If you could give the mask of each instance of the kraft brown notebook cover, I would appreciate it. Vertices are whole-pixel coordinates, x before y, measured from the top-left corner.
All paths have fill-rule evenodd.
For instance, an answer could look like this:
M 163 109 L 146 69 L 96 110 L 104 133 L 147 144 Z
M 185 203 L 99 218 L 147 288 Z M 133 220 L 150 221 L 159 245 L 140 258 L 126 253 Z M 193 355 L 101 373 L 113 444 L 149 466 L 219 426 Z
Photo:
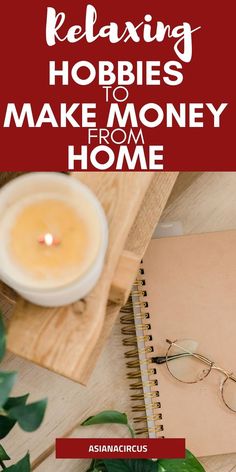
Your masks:
M 165 354 L 167 349 L 166 338 L 173 340 L 186 338 L 197 340 L 199 344 L 198 351 L 226 369 L 236 373 L 236 231 L 228 231 L 215 233 L 192 235 L 152 240 L 144 257 L 143 266 L 144 273 L 142 277 L 145 279 L 152 338 L 155 355 Z M 160 406 L 162 415 L 163 433 L 164 437 L 186 437 L 187 447 L 199 456 L 236 452 L 236 414 L 226 408 L 220 397 L 219 388 L 223 375 L 214 370 L 204 381 L 190 385 L 181 383 L 172 378 L 165 365 L 156 365 Z

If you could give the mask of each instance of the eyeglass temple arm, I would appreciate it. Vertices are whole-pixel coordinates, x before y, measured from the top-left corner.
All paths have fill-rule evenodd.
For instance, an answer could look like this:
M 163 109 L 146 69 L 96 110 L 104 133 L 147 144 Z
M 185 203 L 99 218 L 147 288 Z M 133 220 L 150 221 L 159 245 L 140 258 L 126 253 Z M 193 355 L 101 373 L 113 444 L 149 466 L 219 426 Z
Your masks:
M 192 356 L 198 359 L 204 363 L 208 365 L 213 365 L 213 362 L 208 359 L 205 357 L 199 354 L 193 353 L 190 352 L 181 348 L 184 352 L 170 356 L 160 356 L 152 358 L 152 362 L 158 364 L 163 364 L 168 361 L 178 359 L 184 357 Z M 167 342 L 171 345 L 175 345 L 175 343 L 170 342 L 172 341 L 167 340 Z M 177 347 L 179 346 L 177 345 L 176 345 Z
M 152 358 L 152 362 L 160 365 L 166 363 L 166 361 L 167 361 L 165 356 L 157 356 L 159 357 L 154 357 Z
M 196 356 L 194 354 L 188 353 L 181 353 L 179 354 L 178 354 L 170 356 L 160 356 L 154 357 L 152 358 L 152 362 L 158 364 L 163 364 L 167 362 L 168 359 L 168 361 L 184 357 L 192 356 Z

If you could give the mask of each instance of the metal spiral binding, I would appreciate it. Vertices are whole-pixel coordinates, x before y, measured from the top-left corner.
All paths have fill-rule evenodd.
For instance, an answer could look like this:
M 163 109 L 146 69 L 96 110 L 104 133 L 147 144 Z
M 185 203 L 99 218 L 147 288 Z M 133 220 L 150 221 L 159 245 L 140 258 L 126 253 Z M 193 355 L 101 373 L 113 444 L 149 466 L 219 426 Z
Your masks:
M 158 380 L 152 377 L 156 375 L 156 370 L 152 365 L 151 359 L 147 356 L 144 360 L 140 361 L 139 355 L 143 354 L 147 355 L 153 352 L 153 347 L 149 344 L 153 337 L 147 333 L 151 328 L 149 320 L 150 316 L 148 312 L 148 302 L 146 301 L 147 293 L 145 286 L 144 270 L 141 262 L 141 265 L 137 279 L 133 286 L 133 290 L 126 304 L 121 311 L 122 334 L 125 336 L 123 340 L 123 345 L 131 348 L 125 353 L 126 363 L 128 369 L 127 378 L 131 381 L 130 385 L 132 406 L 132 412 L 136 414 L 133 420 L 135 425 L 141 425 L 135 428 L 137 435 L 142 435 L 150 433 L 159 434 L 163 431 L 163 426 L 159 423 L 162 418 L 162 414 L 157 411 L 161 408 L 161 404 L 159 400 Z M 146 407 L 144 402 L 148 398 L 154 411 L 152 415 L 146 415 Z M 148 375 L 148 380 L 143 382 L 141 370 L 146 369 L 145 371 Z M 137 340 L 141 341 L 145 344 L 143 349 L 138 348 Z M 148 420 L 154 423 L 155 427 L 153 428 L 148 427 Z M 142 336 L 137 337 L 136 333 L 137 329 L 143 333 Z M 151 392 L 144 392 L 144 387 L 149 387 Z

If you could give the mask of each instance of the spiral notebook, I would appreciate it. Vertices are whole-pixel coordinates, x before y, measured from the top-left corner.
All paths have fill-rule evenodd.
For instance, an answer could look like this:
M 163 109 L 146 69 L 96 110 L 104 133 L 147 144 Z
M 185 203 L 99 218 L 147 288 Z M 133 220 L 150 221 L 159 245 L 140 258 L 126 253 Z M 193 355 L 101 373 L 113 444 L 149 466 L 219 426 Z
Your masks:
M 221 399 L 219 389 L 223 375 L 214 371 L 204 380 L 195 384 L 184 384 L 171 377 L 165 365 L 152 364 L 152 357 L 166 354 L 167 347 L 166 338 L 173 340 L 180 339 L 193 339 L 199 342 L 198 351 L 226 369 L 236 373 L 236 231 L 222 232 L 174 237 L 152 240 L 142 263 L 137 280 L 133 288 L 132 296 L 127 304 L 122 318 L 124 339 L 124 344 L 129 347 L 126 352 L 128 372 L 128 376 L 131 380 L 133 410 L 138 433 L 146 433 L 151 437 L 185 437 L 188 449 L 192 450 L 197 456 L 202 456 L 231 453 L 236 451 L 236 414 L 227 409 Z M 142 425 L 145 416 L 146 426 Z

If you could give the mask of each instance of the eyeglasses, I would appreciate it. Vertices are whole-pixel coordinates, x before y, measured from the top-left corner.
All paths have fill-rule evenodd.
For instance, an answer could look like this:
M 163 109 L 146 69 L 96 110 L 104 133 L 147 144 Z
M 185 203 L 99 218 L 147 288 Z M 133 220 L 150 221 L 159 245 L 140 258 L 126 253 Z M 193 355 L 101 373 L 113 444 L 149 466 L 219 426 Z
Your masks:
M 217 365 L 212 361 L 204 356 L 196 352 L 198 344 L 195 340 L 186 340 L 188 339 L 172 341 L 167 339 L 166 341 L 169 345 L 165 356 L 156 357 L 152 359 L 154 363 L 161 364 L 165 363 L 169 372 L 174 378 L 183 383 L 192 384 L 203 380 L 214 370 L 218 371 L 224 375 L 224 377 L 220 385 L 220 391 L 221 397 L 226 407 L 236 413 L 236 377 L 233 373 L 222 368 Z

